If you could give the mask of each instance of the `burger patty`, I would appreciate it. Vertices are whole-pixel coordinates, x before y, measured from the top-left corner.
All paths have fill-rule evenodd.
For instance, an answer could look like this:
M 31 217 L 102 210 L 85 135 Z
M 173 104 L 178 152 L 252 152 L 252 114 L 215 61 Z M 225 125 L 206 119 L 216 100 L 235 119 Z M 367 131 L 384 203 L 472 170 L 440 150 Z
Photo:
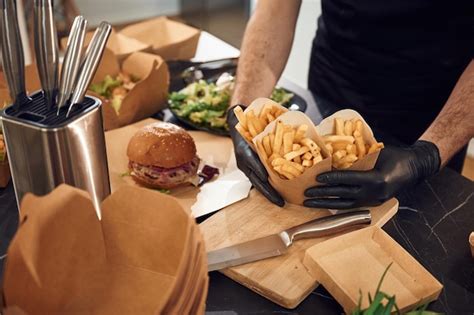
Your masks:
M 144 165 L 131 161 L 129 163 L 129 168 L 131 171 L 132 175 L 137 177 L 142 180 L 152 185 L 170 187 L 168 186 L 178 185 L 184 182 L 197 173 L 198 166 L 200 161 L 199 157 L 195 156 L 190 162 L 181 165 L 177 167 L 171 168 L 164 168 L 156 166 L 148 165 Z

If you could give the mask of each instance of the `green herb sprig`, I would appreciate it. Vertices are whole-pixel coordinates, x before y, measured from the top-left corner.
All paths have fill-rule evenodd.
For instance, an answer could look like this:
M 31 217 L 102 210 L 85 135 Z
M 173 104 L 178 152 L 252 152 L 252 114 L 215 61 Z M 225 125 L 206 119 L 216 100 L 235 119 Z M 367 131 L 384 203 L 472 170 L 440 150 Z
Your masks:
M 401 314 L 400 310 L 396 303 L 396 299 L 395 295 L 391 296 L 385 293 L 380 290 L 382 283 L 388 271 L 392 264 L 391 262 L 384 271 L 380 279 L 376 289 L 374 297 L 371 296 L 370 292 L 368 293 L 369 307 L 363 310 L 361 309 L 362 305 L 363 294 L 361 290 L 359 290 L 360 294 L 358 305 L 355 310 L 352 311 L 352 315 L 389 315 L 393 312 L 399 315 Z M 406 313 L 406 315 L 437 315 L 442 313 L 438 313 L 426 310 L 428 304 L 425 304 L 418 307 L 411 311 Z

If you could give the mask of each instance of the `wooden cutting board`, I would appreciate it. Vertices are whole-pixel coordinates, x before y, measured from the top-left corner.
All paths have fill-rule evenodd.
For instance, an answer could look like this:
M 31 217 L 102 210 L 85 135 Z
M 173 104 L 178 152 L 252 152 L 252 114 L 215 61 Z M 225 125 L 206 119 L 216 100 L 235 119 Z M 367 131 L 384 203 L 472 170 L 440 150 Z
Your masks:
M 282 209 L 270 203 L 258 192 L 252 190 L 249 198 L 241 201 L 222 210 L 199 225 L 204 236 L 207 251 L 213 250 L 277 233 L 290 227 L 330 214 L 328 210 L 311 209 L 293 205 L 287 205 Z M 303 260 L 306 249 L 327 239 L 323 238 L 301 240 L 294 243 L 286 254 L 281 256 L 267 259 L 227 269 L 220 271 L 225 275 L 270 300 L 286 308 L 293 309 L 302 301 L 317 287 L 318 283 L 312 278 L 303 265 Z M 372 225 L 382 226 L 398 211 L 398 203 L 397 199 L 392 199 L 380 206 L 370 208 L 372 216 Z

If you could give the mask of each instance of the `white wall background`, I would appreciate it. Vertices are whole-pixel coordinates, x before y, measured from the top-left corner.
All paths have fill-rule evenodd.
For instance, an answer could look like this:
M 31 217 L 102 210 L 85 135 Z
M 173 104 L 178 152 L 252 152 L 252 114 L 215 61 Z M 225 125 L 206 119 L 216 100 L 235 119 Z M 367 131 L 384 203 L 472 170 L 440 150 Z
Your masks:
M 301 6 L 296 28 L 294 40 L 291 53 L 283 74 L 284 77 L 305 88 L 307 87 L 307 80 L 309 65 L 310 54 L 312 43 L 317 27 L 317 19 L 321 13 L 321 0 L 303 0 Z

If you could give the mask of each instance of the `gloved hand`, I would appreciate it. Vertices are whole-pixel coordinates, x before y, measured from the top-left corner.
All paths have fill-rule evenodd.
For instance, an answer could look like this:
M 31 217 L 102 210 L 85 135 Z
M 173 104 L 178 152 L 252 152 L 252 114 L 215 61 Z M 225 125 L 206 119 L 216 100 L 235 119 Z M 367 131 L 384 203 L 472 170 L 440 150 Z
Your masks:
M 227 121 L 229 128 L 229 132 L 233 141 L 237 165 L 242 172 L 248 177 L 253 186 L 271 202 L 281 207 L 285 204 L 284 200 L 276 190 L 272 187 L 268 181 L 268 174 L 261 162 L 257 154 L 256 154 L 245 140 L 234 127 L 239 122 L 233 111 L 233 108 L 228 110 Z
M 308 207 L 338 209 L 344 209 L 365 206 L 374 206 L 380 204 L 396 195 L 399 191 L 413 186 L 438 171 L 440 167 L 440 157 L 438 149 L 435 144 L 427 141 L 417 141 L 414 145 L 407 147 L 399 147 L 387 146 L 381 151 L 374 169 L 369 171 L 333 171 L 324 173 L 317 176 L 317 181 L 325 185 L 308 188 L 305 192 L 305 196 L 309 198 L 304 201 L 304 205 Z

